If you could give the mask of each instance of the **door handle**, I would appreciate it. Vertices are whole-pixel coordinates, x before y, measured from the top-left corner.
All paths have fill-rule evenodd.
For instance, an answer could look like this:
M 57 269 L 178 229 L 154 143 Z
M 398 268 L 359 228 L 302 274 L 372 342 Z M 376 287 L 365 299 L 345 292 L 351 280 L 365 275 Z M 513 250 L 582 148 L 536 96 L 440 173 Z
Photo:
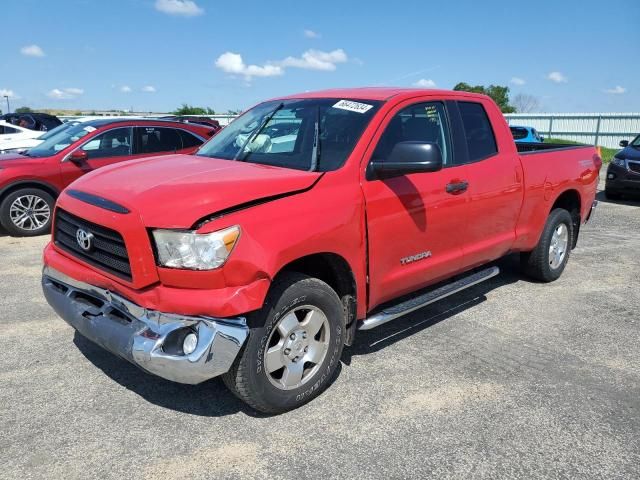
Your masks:
M 460 182 L 456 182 L 450 183 L 446 185 L 446 191 L 447 193 L 456 194 L 462 193 L 466 191 L 468 187 L 468 182 L 466 181 L 462 181 Z

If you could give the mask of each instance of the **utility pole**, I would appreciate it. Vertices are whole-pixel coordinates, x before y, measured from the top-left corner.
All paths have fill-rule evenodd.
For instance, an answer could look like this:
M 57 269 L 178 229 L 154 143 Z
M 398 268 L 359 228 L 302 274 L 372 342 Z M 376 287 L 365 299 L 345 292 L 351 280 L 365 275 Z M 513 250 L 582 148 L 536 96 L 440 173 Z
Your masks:
M 5 100 L 6 98 L 7 108 L 7 113 L 11 113 L 9 101 L 9 97 L 8 95 L 4 95 Z

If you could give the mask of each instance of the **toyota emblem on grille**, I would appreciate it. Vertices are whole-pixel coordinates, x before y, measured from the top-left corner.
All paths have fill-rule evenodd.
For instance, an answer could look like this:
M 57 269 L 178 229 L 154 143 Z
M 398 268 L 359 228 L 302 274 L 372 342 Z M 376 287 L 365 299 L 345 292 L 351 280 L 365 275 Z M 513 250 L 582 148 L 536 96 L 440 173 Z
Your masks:
M 76 232 L 76 239 L 77 243 L 81 249 L 85 251 L 89 251 L 92 249 L 94 236 L 93 234 L 84 230 L 80 228 Z

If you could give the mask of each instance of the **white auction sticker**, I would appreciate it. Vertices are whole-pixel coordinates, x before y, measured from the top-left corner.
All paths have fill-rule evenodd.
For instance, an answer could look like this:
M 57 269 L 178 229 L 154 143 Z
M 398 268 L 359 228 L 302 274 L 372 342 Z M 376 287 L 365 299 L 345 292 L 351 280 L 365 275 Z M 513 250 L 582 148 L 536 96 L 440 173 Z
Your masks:
M 364 113 L 373 107 L 373 105 L 347 100 L 341 100 L 332 106 L 336 108 L 350 111 L 360 113 Z
M 84 130 L 90 133 L 96 130 L 96 128 L 92 126 L 86 126 L 85 125 Z

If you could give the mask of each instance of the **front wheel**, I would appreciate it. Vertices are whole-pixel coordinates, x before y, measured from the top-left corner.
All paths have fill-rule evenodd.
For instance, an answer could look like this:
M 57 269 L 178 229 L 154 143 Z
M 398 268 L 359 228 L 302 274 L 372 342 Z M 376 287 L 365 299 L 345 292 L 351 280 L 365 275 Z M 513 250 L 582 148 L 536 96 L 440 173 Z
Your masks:
M 319 395 L 329 384 L 337 368 L 344 344 L 344 312 L 339 297 L 326 283 L 299 273 L 289 273 L 283 275 L 273 286 L 262 309 L 255 313 L 251 320 L 264 327 L 252 328 L 241 354 L 230 371 L 222 377 L 224 382 L 234 394 L 257 410 L 267 413 L 279 413 L 299 407 Z
M 4 228 L 10 235 L 19 237 L 34 236 L 45 234 L 50 231 L 55 200 L 50 194 L 37 188 L 24 188 L 15 191 L 6 196 L 0 206 L 0 222 Z
M 568 261 L 574 237 L 574 224 L 571 214 L 565 209 L 557 208 L 550 213 L 537 246 L 533 251 L 521 254 L 521 262 L 524 272 L 532 278 L 545 282 L 552 282 L 560 277 Z

